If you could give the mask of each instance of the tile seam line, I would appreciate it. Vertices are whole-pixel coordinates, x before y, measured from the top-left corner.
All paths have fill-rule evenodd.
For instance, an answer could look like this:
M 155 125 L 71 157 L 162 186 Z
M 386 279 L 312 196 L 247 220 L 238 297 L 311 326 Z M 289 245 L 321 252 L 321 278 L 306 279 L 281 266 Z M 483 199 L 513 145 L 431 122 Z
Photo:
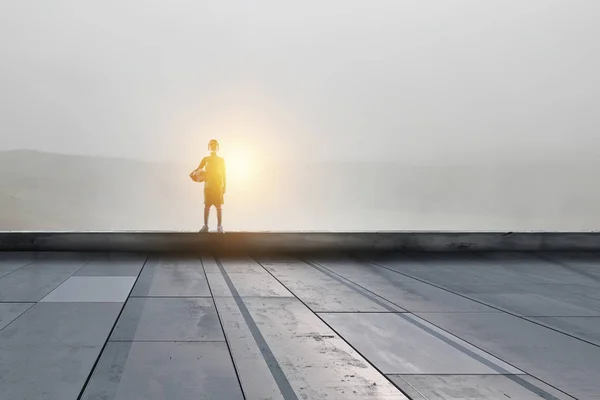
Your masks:
M 510 372 L 504 368 L 496 364 L 490 360 L 485 359 L 464 346 L 449 339 L 431 329 L 424 324 L 411 318 L 406 318 L 406 316 L 399 314 L 399 317 L 414 325 L 434 337 L 450 345 L 456 349 L 470 356 L 484 365 L 503 374 L 510 374 Z M 306 261 L 307 263 L 314 264 L 315 269 L 319 270 L 323 269 L 328 272 L 322 271 L 335 279 L 342 279 L 346 280 L 352 284 L 360 287 L 375 296 L 383 298 L 379 295 L 365 288 L 349 279 L 344 277 L 317 263 L 310 261 Z M 409 314 L 415 317 L 426 321 L 426 320 L 411 312 L 401 314 Z M 510 365 L 497 357 L 486 352 L 483 352 L 502 362 Z M 446 332 L 451 336 L 461 340 L 463 340 L 452 333 Z M 483 351 L 476 346 L 470 345 L 479 350 Z M 520 370 L 514 366 L 515 369 Z M 330 274 L 336 275 L 335 277 Z
M 558 318 L 578 318 L 593 319 L 600 318 L 600 316 L 559 316 Z M 556 316 L 535 316 L 535 318 L 556 318 L 558 317 Z M 0 302 L 1 305 L 3 303 L 1 302 Z M 26 301 L 25 303 L 27 303 Z
M 289 400 L 299 400 L 299 399 L 279 363 L 250 313 L 242 298 L 238 292 L 219 258 L 215 256 L 214 259 L 231 293 L 236 294 L 233 298 L 252 336 L 280 391 L 284 399 Z
M 329 311 L 313 310 L 311 309 L 312 312 L 316 314 L 385 314 L 406 313 L 410 313 L 407 311 L 393 311 L 395 312 L 389 311 Z
M 237 364 L 233 356 L 233 352 L 231 348 L 227 334 L 224 327 L 220 313 L 216 304 L 215 298 L 210 284 L 206 270 L 204 266 L 204 263 L 200 254 L 195 255 L 198 259 L 203 272 L 214 308 L 218 318 L 219 322 L 227 348 L 241 392 L 244 400 L 248 400 L 243 386 L 241 380 Z M 214 256 L 213 258 L 216 263 L 216 259 Z
M 522 315 L 524 316 L 520 316 L 524 319 L 533 318 L 600 318 L 600 315 L 591 315 L 593 316 L 587 315 Z M 574 338 L 585 342 L 586 340 L 585 339 L 581 339 L 570 334 L 567 334 L 567 336 L 571 336 Z M 558 331 L 562 334 L 563 332 Z M 592 343 L 587 343 L 590 344 L 594 344 Z
M 157 295 L 149 296 L 144 296 L 137 295 L 133 296 L 129 296 L 129 298 L 143 298 L 156 299 L 154 298 L 163 299 L 177 299 L 186 298 L 201 299 L 205 299 L 212 298 L 212 296 L 188 296 L 184 295 L 178 296 L 155 296 Z
M 455 342 L 431 329 L 422 323 L 411 318 L 407 318 L 405 314 L 396 314 L 401 318 L 414 325 L 426 332 L 448 344 L 464 354 L 465 354 L 494 370 L 499 372 L 515 383 L 529 391 L 536 393 L 533 389 L 537 389 L 541 393 L 543 393 L 547 400 L 560 400 L 560 399 L 531 383 L 524 380 L 517 375 L 511 375 L 506 369 L 483 357 L 465 346 Z M 474 348 L 522 372 L 526 372 L 486 351 L 430 322 L 414 314 L 410 313 L 414 317 L 425 321 L 451 336 L 460 339 Z M 321 268 L 314 268 L 318 270 L 322 268 L 340 279 L 348 280 L 350 282 L 379 297 L 382 297 L 375 293 L 348 279 L 324 267 L 317 263 L 313 267 L 316 265 Z M 560 392 L 565 393 L 559 389 L 549 385 Z
M 21 266 L 16 269 L 5 274 L 0 276 L 0 280 L 1 279 L 10 275 L 16 272 L 21 270 L 26 267 L 31 265 L 38 260 L 33 260 Z
M 486 306 L 501 312 L 529 322 L 544 328 L 551 330 L 569 337 L 573 339 L 578 340 L 596 347 L 600 347 L 599 345 L 552 327 L 547 326 L 535 320 L 529 319 L 530 318 L 535 318 L 535 316 L 525 316 L 519 315 L 507 310 L 492 305 L 480 300 L 472 298 L 468 296 L 443 287 L 423 279 L 415 277 L 406 273 L 403 273 L 380 264 L 372 261 L 365 261 L 371 264 L 409 278 L 429 285 L 453 294 Z M 407 258 L 419 263 L 423 264 L 422 262 L 411 257 L 407 254 L 401 253 Z M 478 256 L 487 260 L 491 260 L 490 259 L 478 253 Z M 596 316 L 588 316 L 592 318 Z
M 375 293 L 336 273 L 317 263 L 307 260 L 300 260 L 303 262 L 315 269 L 316 269 L 345 286 L 376 304 L 386 309 L 390 313 L 406 314 L 411 312 Z M 397 308 L 404 311 L 399 312 L 393 311 Z M 331 275 L 335 273 L 335 277 Z
M 411 383 L 405 379 L 404 378 L 402 375 L 398 375 L 400 379 L 401 379 L 407 384 L 415 391 L 421 396 L 422 396 L 424 400 L 428 400 L 427 396 L 426 396 Z
M 501 377 L 509 375 L 527 376 L 534 377 L 526 373 L 518 374 L 508 374 L 502 375 L 504 374 L 476 373 L 401 373 L 393 372 L 386 375 L 395 376 L 486 376 Z
M 488 306 L 501 312 L 505 312 L 505 311 L 468 297 L 452 291 L 416 277 L 402 273 L 379 264 L 372 261 L 363 261 L 359 259 L 358 261 L 362 263 L 366 262 L 373 265 L 390 271 L 409 278 L 420 282 L 456 295 L 483 305 Z M 461 338 L 460 339 L 483 352 L 492 356 L 515 368 L 524 372 L 528 376 L 530 376 L 549 386 L 563 394 L 575 399 L 575 397 L 539 378 L 499 358 L 483 349 L 482 349 L 465 339 Z M 452 333 L 423 318 L 427 322 L 435 326 L 439 329 L 449 334 L 454 336 Z M 522 319 L 529 322 L 534 322 L 523 318 Z M 545 328 L 542 324 L 536 324 L 539 325 Z M 541 388 L 537 388 L 545 393 Z M 548 393 L 554 399 L 556 398 Z M 405 257 L 411 258 L 410 257 L 405 255 Z M 508 313 L 506 314 L 513 315 Z
M 87 378 L 82 386 L 81 390 L 76 400 L 81 400 L 89 383 L 90 382 L 106 348 L 110 342 L 110 337 L 111 337 L 118 322 L 125 308 L 128 299 L 134 289 L 141 274 L 145 267 L 149 257 L 150 256 L 146 255 L 142 267 L 137 275 L 135 280 L 129 292 L 127 297 L 123 303 L 121 308 L 115 320 L 111 329 L 106 338 L 105 342 L 102 347 L 89 373 Z
M 256 299 L 266 299 L 271 298 L 288 299 L 292 299 L 295 297 L 293 296 L 246 296 L 248 295 L 226 296 L 218 295 L 214 297 L 217 299 L 231 299 L 235 298 Z
M 512 316 L 512 314 L 474 299 L 469 298 L 469 297 L 452 291 L 422 279 L 403 273 L 397 271 L 372 261 L 366 261 L 354 258 L 359 262 L 362 263 L 366 262 L 370 264 L 390 271 L 409 278 L 420 282 L 456 295 L 483 305 L 488 306 L 501 312 L 504 312 Z M 526 373 L 524 374 L 536 379 L 561 393 L 575 399 L 575 397 L 539 378 L 519 368 L 516 368 Z M 483 349 L 482 349 L 465 339 L 461 338 L 464 341 L 474 347 L 479 349 L 485 353 L 499 359 L 507 364 L 515 368 L 517 367 L 497 357 Z M 452 335 L 452 333 L 435 324 L 432 323 L 423 318 L 423 319 L 442 330 Z M 401 252 L 407 258 L 411 259 L 411 257 Z M 537 388 L 545 393 L 542 388 Z M 521 319 L 532 322 L 524 318 Z M 417 262 L 422 263 L 421 261 L 415 260 Z M 549 392 L 548 395 L 553 396 Z M 544 327 L 541 324 L 536 324 Z
M 63 284 L 69 279 L 76 276 L 76 274 L 87 266 L 94 260 L 96 256 L 92 256 L 85 262 L 84 262 L 82 266 L 70 275 L 59 284 L 51 291 L 44 296 L 43 298 L 36 302 L 40 303 L 42 300 L 50 295 L 54 292 Z
M 1 332 L 16 321 L 18 319 L 24 315 L 28 312 L 44 298 L 54 291 L 55 290 L 61 285 L 90 263 L 94 257 L 90 257 L 80 268 L 71 275 L 70 275 L 60 283 L 51 291 L 48 293 L 41 299 L 32 303 L 32 302 L 27 301 L 21 303 L 27 303 L 31 304 L 31 306 L 25 310 L 25 311 L 12 321 L 1 329 L 0 328 L 0 332 Z M 29 265 L 33 263 L 33 262 L 29 264 L 27 265 Z M 23 268 L 26 266 L 22 267 Z
M 345 343 L 364 359 L 367 364 L 368 364 L 376 371 L 382 376 L 394 387 L 402 394 L 406 397 L 407 400 L 411 400 L 413 399 L 409 396 L 395 383 L 366 357 L 357 349 L 350 343 L 336 330 L 319 315 L 315 312 L 302 300 L 292 291 L 266 268 L 260 261 L 253 257 L 251 258 L 258 264 L 269 274 L 277 281 L 289 291 L 293 294 L 296 299 L 302 304 L 311 312 L 323 323 L 330 329 Z
M 18 319 L 34 307 L 34 306 L 39 303 L 24 303 L 26 304 L 30 304 L 30 305 L 24 312 L 20 314 L 12 320 L 5 326 L 1 329 L 0 328 L 0 332 L 1 332 L 16 321 Z
M 109 340 L 110 343 L 225 343 L 225 340 Z

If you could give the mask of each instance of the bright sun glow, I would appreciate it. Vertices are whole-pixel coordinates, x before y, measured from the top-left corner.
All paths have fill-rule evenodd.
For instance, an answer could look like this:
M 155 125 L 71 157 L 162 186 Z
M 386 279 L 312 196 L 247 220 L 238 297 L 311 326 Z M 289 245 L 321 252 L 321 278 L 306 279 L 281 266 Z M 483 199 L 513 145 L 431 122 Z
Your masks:
M 245 181 L 249 178 L 252 167 L 248 161 L 248 157 L 243 154 L 232 152 L 225 152 L 221 155 L 225 158 L 227 173 L 228 181 L 237 182 L 241 183 Z

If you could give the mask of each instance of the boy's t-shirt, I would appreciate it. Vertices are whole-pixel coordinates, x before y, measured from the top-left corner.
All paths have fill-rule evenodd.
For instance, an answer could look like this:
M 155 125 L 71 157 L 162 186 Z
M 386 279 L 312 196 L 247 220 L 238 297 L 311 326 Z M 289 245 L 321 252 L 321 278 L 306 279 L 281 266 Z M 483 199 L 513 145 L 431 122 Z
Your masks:
M 223 158 L 216 155 L 212 155 L 204 158 L 201 164 L 204 164 L 205 173 L 205 177 L 204 188 L 212 190 L 216 189 L 218 190 L 222 190 L 224 185 L 225 171 L 225 163 Z

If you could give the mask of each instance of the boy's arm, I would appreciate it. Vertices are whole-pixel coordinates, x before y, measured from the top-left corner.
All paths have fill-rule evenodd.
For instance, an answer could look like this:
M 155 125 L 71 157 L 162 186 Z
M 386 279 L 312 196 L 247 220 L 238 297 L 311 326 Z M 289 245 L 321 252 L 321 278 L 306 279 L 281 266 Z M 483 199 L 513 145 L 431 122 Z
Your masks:
M 190 173 L 190 177 L 192 177 L 196 171 L 200 170 L 205 167 L 206 162 L 206 158 L 203 158 L 200 163 L 198 167 L 193 171 Z
M 193 172 L 200 170 L 205 167 L 206 161 L 206 157 L 204 157 L 201 161 L 199 165 Z

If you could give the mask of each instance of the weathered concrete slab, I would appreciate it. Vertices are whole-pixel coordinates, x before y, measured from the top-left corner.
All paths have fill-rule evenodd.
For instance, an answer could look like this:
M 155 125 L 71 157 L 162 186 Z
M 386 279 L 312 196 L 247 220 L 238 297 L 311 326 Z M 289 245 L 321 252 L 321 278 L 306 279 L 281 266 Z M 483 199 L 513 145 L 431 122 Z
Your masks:
M 510 257 L 506 260 L 502 259 L 505 253 L 498 253 L 496 256 L 503 260 L 495 261 L 478 253 L 447 254 L 445 258 L 443 254 L 427 253 L 412 253 L 403 258 L 395 257 L 386 262 L 386 267 L 442 286 L 453 285 L 463 285 L 467 286 L 497 284 L 514 283 L 516 278 L 523 283 L 557 283 L 554 279 L 541 275 L 528 274 L 522 267 L 517 267 L 509 261 Z M 540 262 L 533 257 L 523 255 L 520 261 L 535 269 L 531 261 Z M 543 266 L 548 273 L 552 266 L 547 264 Z
M 584 253 L 564 252 L 553 252 L 551 253 L 537 253 L 538 256 L 552 262 L 553 261 L 557 262 L 571 268 L 574 273 L 579 271 L 594 274 L 596 279 L 600 279 L 600 252 L 588 252 Z M 594 276 L 590 277 L 594 279 Z
M 565 263 L 552 263 L 549 259 L 540 257 L 539 255 L 531 253 L 506 252 L 500 253 L 485 253 L 481 256 L 493 261 L 495 265 L 500 265 L 515 269 L 522 273 L 534 276 L 541 280 L 546 280 L 546 283 L 575 284 L 580 284 L 589 286 L 600 287 L 600 282 L 594 275 L 578 273 L 574 268 L 569 268 Z
M 107 346 L 82 398 L 86 400 L 131 400 L 135 399 L 154 400 L 222 399 L 233 400 L 243 400 L 243 395 L 236 376 L 228 349 L 225 343 L 171 342 L 155 343 L 141 342 L 125 343 L 121 342 L 117 343 L 111 342 Z
M 596 288 L 594 280 L 586 276 L 596 269 L 600 270 L 596 261 L 598 257 L 596 253 L 573 254 L 573 260 L 586 260 L 587 272 L 579 271 L 578 267 L 566 265 L 570 258 L 566 255 L 561 255 L 565 265 L 541 258 L 535 254 L 508 253 L 504 252 L 491 254 L 447 254 L 446 256 L 438 254 L 412 254 L 406 259 L 377 260 L 377 262 L 397 272 L 441 287 L 511 313 L 526 316 L 597 316 L 600 309 L 600 287 Z
M 502 313 L 484 313 L 480 314 L 464 313 L 425 313 L 420 316 L 449 332 L 462 338 L 476 346 L 514 365 L 545 382 L 550 382 L 556 387 L 574 397 L 584 399 L 593 399 L 598 397 L 598 376 L 600 376 L 600 347 L 595 346 L 517 317 Z
M 556 316 L 560 317 L 565 316 L 600 316 L 600 311 L 571 304 L 567 302 L 539 294 L 533 293 L 508 293 L 504 294 L 479 294 L 470 296 L 485 303 L 506 311 L 523 316 L 543 317 L 544 316 Z
M 354 289 L 334 279 L 330 276 L 315 269 L 310 265 L 302 261 L 291 259 L 260 259 L 262 266 L 283 283 L 289 290 L 315 312 L 391 312 L 390 308 L 400 313 L 406 310 L 389 303 L 385 306 L 376 301 L 359 293 Z
M 0 278 L 0 302 L 12 301 L 17 302 L 36 302 L 40 300 L 48 294 L 83 267 L 89 260 L 89 256 L 85 255 L 55 254 L 35 261 L 13 272 Z
M 293 297 L 293 294 L 274 278 L 263 268 L 253 260 L 249 259 L 226 259 L 220 258 L 219 261 L 228 278 L 235 287 L 236 291 L 235 295 L 246 297 Z M 213 296 L 218 297 L 228 297 L 233 295 L 224 277 L 220 271 L 217 261 L 214 257 L 202 257 L 202 261 L 207 273 L 208 278 Z
M 0 398 L 13 400 L 30 399 L 76 399 L 80 392 L 107 338 L 122 305 L 115 303 L 41 303 L 36 305 L 0 332 Z
M 390 270 L 372 265 L 346 260 L 317 259 L 317 264 L 338 275 L 360 285 L 374 294 L 408 311 L 415 312 L 456 311 L 481 312 L 492 312 L 496 310 L 486 306 L 433 286 L 402 275 Z
M 132 292 L 132 296 L 181 297 L 210 297 L 210 292 L 201 262 L 197 255 L 183 255 L 179 256 L 167 255 L 152 255 L 146 263 Z
M 578 306 L 589 310 L 600 311 L 600 294 L 597 289 L 587 286 L 575 284 L 536 284 L 507 283 L 499 285 L 476 285 L 472 286 L 464 285 L 440 285 L 451 291 L 474 299 L 483 301 L 490 296 L 497 296 L 507 297 L 511 295 L 518 295 L 517 298 L 522 298 L 526 295 L 539 295 L 538 300 L 542 302 L 542 307 L 547 309 L 554 300 L 560 300 L 560 305 Z M 531 309 L 532 304 L 517 304 L 516 306 L 522 309 Z M 534 315 L 528 311 L 527 314 Z M 521 282 L 516 279 L 515 282 Z
M 25 312 L 36 303 L 0 303 L 0 330 L 1 330 Z
M 102 253 L 94 255 L 93 259 L 83 268 L 77 272 L 76 276 L 138 276 L 142 268 L 147 257 L 145 254 L 113 253 Z
M 0 277 L 4 276 L 13 272 L 31 263 L 38 257 L 36 253 L 24 252 L 26 253 L 16 252 L 7 252 L 5 253 L 0 253 Z
M 110 339 L 112 341 L 225 341 L 224 337 L 212 299 L 204 298 L 129 298 Z
M 216 306 L 222 321 L 226 339 L 229 344 L 243 389 L 247 399 L 265 399 L 282 400 L 286 399 L 282 393 L 287 387 L 280 389 L 272 371 L 279 366 L 271 360 L 267 361 L 262 353 L 268 353 L 270 349 L 259 347 L 254 326 L 250 327 L 246 320 L 248 316 L 243 314 L 247 311 L 241 311 L 233 296 L 228 297 L 221 297 L 216 299 Z
M 600 290 L 591 286 L 576 284 L 513 284 L 509 287 L 533 293 L 539 293 L 549 297 L 560 299 L 570 303 L 593 309 L 600 309 Z
M 275 399 L 314 399 L 318 400 L 333 399 L 370 399 L 403 400 L 407 398 L 391 384 L 359 354 L 298 300 L 293 298 L 240 298 L 245 308 L 241 312 L 235 298 L 216 298 L 217 306 L 223 318 L 223 323 L 244 390 L 257 396 L 273 395 Z M 282 371 L 291 391 L 279 388 L 274 382 L 273 369 Z M 265 361 L 265 347 L 252 331 L 259 328 L 261 337 L 267 345 L 272 356 Z M 256 322 L 254 327 L 247 323 L 248 314 Z M 264 387 L 257 386 L 257 382 L 266 382 Z M 270 397 L 249 397 L 247 398 L 270 398 Z
M 159 252 L 197 251 L 226 253 L 237 252 L 271 252 L 360 251 L 496 251 L 502 250 L 525 251 L 600 251 L 600 234 L 595 232 L 432 232 L 425 231 L 401 232 L 231 232 L 223 234 L 203 234 L 188 232 L 133 232 L 0 232 L 0 250 L 21 251 L 114 251 Z
M 398 376 L 390 375 L 391 379 L 414 400 L 463 400 L 467 399 L 488 400 L 505 400 L 509 399 L 528 400 L 573 400 L 573 398 L 538 380 L 529 376 L 510 377 L 498 375 L 410 375 Z M 532 388 L 524 387 L 521 382 L 532 383 Z M 519 379 L 519 384 L 514 380 Z
M 467 374 L 522 374 L 523 372 L 487 354 L 467 343 L 412 315 L 397 314 L 367 313 L 354 314 L 348 313 L 326 314 L 321 314 L 325 321 L 385 374 L 450 374 L 454 375 Z
M 529 318 L 544 325 L 568 334 L 596 344 L 600 347 L 600 317 L 539 317 L 535 318 Z
M 239 273 L 246 274 L 250 273 L 261 276 L 269 276 L 262 266 L 255 261 L 252 257 L 248 256 L 229 257 L 225 256 L 220 256 L 216 258 L 210 255 L 201 257 L 206 273 L 221 273 L 221 268 L 230 275 Z M 217 258 L 220 263 L 220 267 L 217 262 Z
M 124 303 L 126 300 L 135 282 L 136 277 L 122 276 L 118 276 L 114 277 L 110 276 L 75 276 L 69 278 L 49 294 L 39 301 L 42 302 L 93 302 L 108 303 L 113 302 Z
M 77 398 L 85 390 L 86 399 L 175 398 L 240 398 L 242 386 L 246 399 L 405 399 L 404 395 L 387 379 L 392 379 L 405 390 L 415 387 L 424 398 L 450 398 L 472 395 L 476 398 L 564 399 L 552 385 L 578 398 L 594 399 L 600 391 L 600 351 L 597 316 L 575 316 L 599 313 L 600 303 L 596 253 L 507 253 L 454 252 L 376 256 L 359 262 L 347 256 L 319 255 L 215 254 L 151 254 L 142 270 L 145 255 L 124 252 L 84 254 L 51 252 L 38 254 L 0 253 L 8 271 L 0 280 L 0 349 L 0 398 L 21 399 Z M 135 279 L 139 272 L 137 297 L 129 297 L 111 341 L 104 345 L 124 303 L 91 303 L 93 291 L 72 283 L 116 279 Z M 37 302 L 53 290 L 55 295 L 71 284 L 67 302 Z M 497 309 L 477 303 L 485 300 Z M 404 373 L 386 377 L 382 372 Z M 106 284 L 100 294 L 111 292 Z M 506 312 L 530 316 L 520 318 Z

